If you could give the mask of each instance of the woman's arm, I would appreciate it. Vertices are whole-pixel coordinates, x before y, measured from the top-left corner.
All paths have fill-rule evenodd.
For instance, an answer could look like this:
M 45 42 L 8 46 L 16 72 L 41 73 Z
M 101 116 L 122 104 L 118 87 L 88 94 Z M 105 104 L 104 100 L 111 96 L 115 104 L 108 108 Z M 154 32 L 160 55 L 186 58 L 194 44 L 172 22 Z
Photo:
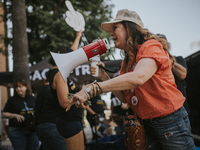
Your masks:
M 76 37 L 73 44 L 72 43 L 71 49 L 73 50 L 77 50 L 79 45 L 79 42 L 81 38 L 81 35 L 82 31 L 78 31 L 80 32 L 76 32 Z
M 95 115 L 97 113 L 95 112 L 91 109 L 89 105 L 87 106 L 86 107 L 87 111 L 92 115 Z
M 173 66 L 172 67 L 172 71 L 180 80 L 184 80 L 185 79 L 187 75 L 187 71 L 186 68 L 176 62 L 175 62 Z
M 55 82 L 54 86 L 56 86 L 52 89 L 56 89 L 57 93 L 58 100 L 61 107 L 65 109 L 66 108 L 67 108 L 70 101 L 67 96 L 67 95 L 69 92 L 68 86 L 67 83 L 67 79 L 65 83 L 60 73 L 59 71 L 55 76 L 54 79 L 54 84 Z
M 133 72 L 129 72 L 120 76 L 114 78 L 100 83 L 102 88 L 103 92 L 110 92 L 126 90 L 137 88 L 137 87 L 142 85 L 143 84 L 152 77 L 157 70 L 157 68 L 158 68 L 155 60 L 150 58 L 142 58 L 137 64 Z
M 20 122 L 24 121 L 25 117 L 24 119 L 24 116 L 18 114 L 6 112 L 3 112 L 2 115 L 6 118 L 11 119 L 16 118 L 18 122 Z
M 158 67 L 155 60 L 150 58 L 142 58 L 137 64 L 133 72 L 130 72 L 119 76 L 114 78 L 100 83 L 102 89 L 104 93 L 111 92 L 112 92 L 123 102 L 125 102 L 125 97 L 124 97 L 122 92 L 120 91 L 127 90 L 137 88 L 137 87 L 142 85 L 143 84 L 152 77 L 157 70 Z M 79 101 L 81 102 L 81 106 L 84 108 L 83 102 L 85 102 L 88 98 L 87 94 L 85 92 L 85 88 L 92 85 L 87 85 L 87 86 L 73 96 L 73 100 L 74 102 Z M 92 88 L 91 93 L 93 89 L 94 88 Z
M 121 102 L 126 103 L 126 100 L 123 92 L 121 91 L 114 91 L 112 92 Z

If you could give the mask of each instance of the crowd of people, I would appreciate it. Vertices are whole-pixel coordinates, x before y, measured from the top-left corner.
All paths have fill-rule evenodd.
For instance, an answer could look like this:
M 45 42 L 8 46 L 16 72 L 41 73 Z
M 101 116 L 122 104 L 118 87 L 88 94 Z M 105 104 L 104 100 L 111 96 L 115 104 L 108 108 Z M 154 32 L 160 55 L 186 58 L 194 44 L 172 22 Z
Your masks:
M 99 95 L 103 93 L 112 92 L 111 103 L 111 119 L 115 121 L 117 125 L 115 129 L 117 134 L 124 134 L 125 128 L 123 117 L 127 115 L 130 111 L 135 112 L 139 118 L 143 121 L 147 139 L 147 149 L 151 150 L 195 150 L 195 146 L 192 134 L 188 115 L 189 109 L 186 99 L 184 80 L 187 74 L 187 67 L 185 61 L 181 56 L 177 57 L 170 54 L 169 49 L 169 44 L 165 35 L 161 34 L 153 34 L 147 29 L 145 29 L 142 21 L 138 14 L 134 11 L 124 9 L 118 11 L 116 17 L 113 21 L 101 23 L 101 26 L 104 31 L 109 32 L 114 42 L 116 48 L 123 50 L 124 55 L 119 76 L 112 78 L 100 67 L 98 77 L 102 82 L 94 82 L 84 86 L 78 91 L 75 83 L 69 77 L 64 81 L 52 57 L 50 58 L 49 63 L 53 66 L 48 73 L 47 78 L 49 83 L 45 84 L 38 93 L 36 99 L 32 96 L 30 88 L 25 81 L 21 80 L 16 83 L 14 89 L 14 96 L 8 99 L 2 114 L 5 118 L 9 118 L 9 125 L 8 134 L 14 150 L 27 150 L 25 149 L 35 150 L 39 148 L 39 140 L 43 149 L 56 149 L 79 150 L 84 150 L 84 136 L 82 120 L 84 110 L 83 108 L 87 109 L 87 118 L 91 128 L 95 125 L 95 121 L 99 121 L 104 114 L 105 106 L 103 101 Z M 76 33 L 76 39 L 71 47 L 65 46 L 61 46 L 54 50 L 55 53 L 68 53 L 78 49 L 79 41 L 81 37 L 81 31 Z M 32 115 L 35 111 L 36 129 L 35 131 L 27 129 L 27 121 Z M 91 74 L 95 74 L 96 70 L 95 66 L 90 66 Z M 90 100 L 92 106 L 85 106 L 84 102 Z M 105 65 L 100 60 L 97 65 Z M 97 138 L 93 131 L 93 139 Z M 71 99 L 68 94 L 73 94 Z

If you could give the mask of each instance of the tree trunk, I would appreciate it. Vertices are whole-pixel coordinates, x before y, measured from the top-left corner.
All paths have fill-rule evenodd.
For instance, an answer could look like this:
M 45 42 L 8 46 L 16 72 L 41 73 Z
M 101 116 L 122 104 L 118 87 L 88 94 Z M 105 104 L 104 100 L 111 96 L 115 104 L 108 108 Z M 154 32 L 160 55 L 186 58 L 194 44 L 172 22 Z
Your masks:
M 9 57 L 8 48 L 8 44 L 7 40 L 5 40 L 6 39 L 8 38 L 8 32 L 7 21 L 8 21 L 7 17 L 8 13 L 6 7 L 7 7 L 6 2 L 7 4 L 7 0 L 4 0 L 3 4 L 4 12 L 3 18 L 4 24 L 5 33 L 4 41 L 5 50 L 6 64 L 6 72 L 9 72 Z M 7 87 L 7 96 L 10 97 L 11 96 L 10 87 Z
M 13 32 L 13 79 L 14 83 L 18 80 L 22 79 L 26 81 L 30 87 L 29 68 L 28 63 L 29 65 L 28 54 L 28 44 L 26 28 L 27 25 L 26 20 L 25 1 L 26 0 L 12 0 L 12 14 Z

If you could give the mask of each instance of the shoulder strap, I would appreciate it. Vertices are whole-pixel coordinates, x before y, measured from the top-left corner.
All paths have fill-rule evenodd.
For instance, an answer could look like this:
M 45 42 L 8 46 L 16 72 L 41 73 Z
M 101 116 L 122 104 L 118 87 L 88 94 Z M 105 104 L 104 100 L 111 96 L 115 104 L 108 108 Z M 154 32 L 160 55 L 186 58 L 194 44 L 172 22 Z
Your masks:
M 134 111 L 135 121 L 137 121 L 137 115 L 136 110 L 136 106 L 134 104 Z

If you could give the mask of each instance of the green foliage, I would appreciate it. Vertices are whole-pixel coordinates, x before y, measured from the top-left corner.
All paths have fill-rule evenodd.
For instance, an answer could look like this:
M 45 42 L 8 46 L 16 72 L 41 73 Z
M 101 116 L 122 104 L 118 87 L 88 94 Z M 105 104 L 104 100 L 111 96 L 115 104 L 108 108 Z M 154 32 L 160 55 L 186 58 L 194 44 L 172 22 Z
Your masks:
M 45 58 L 49 56 L 49 52 L 59 46 L 63 45 L 67 45 L 71 46 L 75 38 L 75 31 L 71 27 L 66 24 L 65 19 L 65 13 L 67 10 L 64 0 L 35 0 L 31 1 L 27 0 L 26 3 L 27 9 L 27 32 L 28 38 L 29 56 L 29 62 L 33 64 L 34 62 L 38 62 Z M 84 33 L 89 43 L 96 39 L 101 38 L 109 38 L 109 34 L 105 32 L 101 29 L 101 23 L 105 21 L 109 21 L 111 18 L 111 10 L 114 5 L 108 5 L 102 0 L 70 0 L 75 10 L 80 12 L 83 16 L 85 20 L 85 29 Z
M 75 32 L 65 21 L 65 12 L 68 10 L 65 4 L 65 0 L 37 0 L 29 1 L 31 0 L 26 0 L 27 24 L 28 45 L 29 51 L 29 61 L 31 64 L 36 63 L 49 56 L 49 51 L 53 50 L 57 47 L 63 45 L 72 45 L 75 38 Z M 108 5 L 106 2 L 110 0 L 70 0 L 75 10 L 80 12 L 83 16 L 85 20 L 85 29 L 84 33 L 89 43 L 96 39 L 101 38 L 101 39 L 106 38 L 109 40 L 109 33 L 104 32 L 101 28 L 101 23 L 105 21 L 109 21 L 111 19 L 111 15 L 112 9 L 114 5 Z M 11 0 L 2 0 L 2 5 L 0 6 L 4 8 L 4 16 L 0 16 L 3 20 L 5 22 L 9 21 L 10 22 L 12 21 L 11 4 Z M 12 25 L 5 27 L 6 35 L 2 34 L 0 36 L 1 43 L 4 41 L 5 46 L 10 45 L 12 46 Z M 101 59 L 108 59 L 107 55 L 101 56 Z M 0 52 L 5 53 L 1 47 Z M 8 32 L 10 35 L 9 37 L 7 36 Z M 114 52 L 114 49 L 110 50 Z

